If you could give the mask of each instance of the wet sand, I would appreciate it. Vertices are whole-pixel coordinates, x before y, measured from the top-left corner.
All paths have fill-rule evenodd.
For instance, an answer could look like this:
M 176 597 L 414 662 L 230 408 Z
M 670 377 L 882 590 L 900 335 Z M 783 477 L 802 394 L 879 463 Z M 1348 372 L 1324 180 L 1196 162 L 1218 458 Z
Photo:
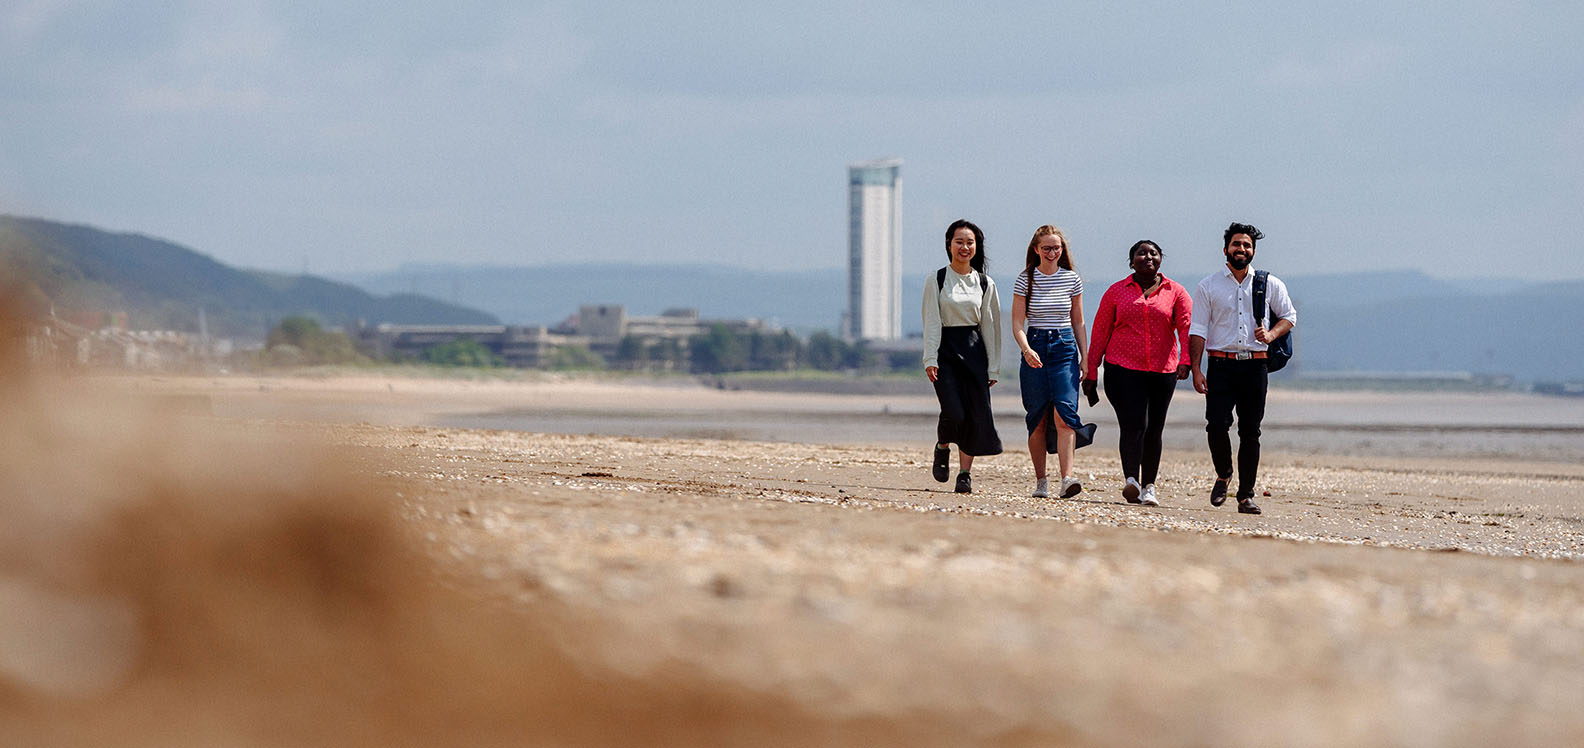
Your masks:
M 435 578 L 477 606 L 534 616 L 556 610 L 555 648 L 581 671 L 627 686 L 625 699 L 654 701 L 657 684 L 712 696 L 712 710 L 683 731 L 629 719 L 625 741 L 570 731 L 551 741 L 533 726 L 500 719 L 492 734 L 507 742 L 560 744 L 1103 745 L 1563 745 L 1584 742 L 1584 466 L 1503 454 L 1455 458 L 1270 449 L 1264 459 L 1262 517 L 1208 506 L 1208 458 L 1198 449 L 1170 448 L 1163 466 L 1159 509 L 1121 503 L 1115 451 L 1102 442 L 1078 455 L 1085 491 L 1071 500 L 1033 500 L 1027 458 L 1018 449 L 975 465 L 975 493 L 959 496 L 929 478 L 926 451 L 862 424 L 868 413 L 907 416 L 910 400 L 716 391 L 687 385 L 545 380 L 483 383 L 358 378 L 240 379 L 105 379 L 94 387 L 196 404 L 208 426 L 345 449 L 344 467 L 397 515 Z M 590 422 L 615 403 L 709 426 L 740 415 L 792 414 L 800 440 L 537 433 L 445 425 L 491 413 L 544 411 Z M 596 699 L 560 718 L 600 720 L 610 707 Z M 1294 398 L 1284 405 L 1336 411 L 1335 400 Z

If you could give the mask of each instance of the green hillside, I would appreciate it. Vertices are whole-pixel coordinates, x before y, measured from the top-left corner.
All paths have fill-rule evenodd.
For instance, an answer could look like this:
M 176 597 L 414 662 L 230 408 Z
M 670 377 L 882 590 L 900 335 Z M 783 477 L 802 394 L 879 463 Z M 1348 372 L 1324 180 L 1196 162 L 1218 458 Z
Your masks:
M 89 227 L 0 215 L 0 271 L 26 294 L 25 304 L 52 306 L 58 316 L 92 328 L 124 313 L 128 328 L 197 332 L 201 309 L 211 335 L 261 340 L 269 328 L 288 315 L 312 316 L 328 327 L 357 323 L 452 324 L 498 324 L 491 314 L 412 294 L 374 296 L 353 286 L 306 275 L 287 275 L 235 269 L 185 247 L 143 235 L 110 233 Z

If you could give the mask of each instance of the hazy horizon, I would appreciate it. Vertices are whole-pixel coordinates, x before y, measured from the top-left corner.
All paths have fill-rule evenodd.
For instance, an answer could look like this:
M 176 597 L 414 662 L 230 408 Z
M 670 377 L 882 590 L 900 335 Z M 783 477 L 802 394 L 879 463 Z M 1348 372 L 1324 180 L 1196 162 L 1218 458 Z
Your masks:
M 1245 3 L 1000 3 L 967 11 L 892 2 L 753 8 L 710 0 L 661 8 L 609 2 L 475 3 L 459 10 L 406 0 L 374 6 L 262 0 L 237 5 L 183 1 L 150 6 L 29 0 L 0 8 L 0 83 L 9 104 L 0 122 L 0 204 L 6 212 L 161 236 L 235 266 L 327 276 L 436 260 L 507 264 L 628 257 L 783 269 L 843 266 L 846 257 L 847 164 L 880 156 L 902 158 L 904 267 L 931 266 L 947 222 L 966 215 L 988 232 L 993 262 L 1017 256 L 1038 224 L 1061 224 L 1084 260 L 1146 237 L 1166 246 L 1170 260 L 1213 251 L 1228 221 L 1250 221 L 1265 230 L 1269 266 L 1289 275 L 1402 266 L 1445 275 L 1488 273 L 1486 256 L 1541 276 L 1584 277 L 1584 253 L 1560 252 L 1584 232 L 1584 48 L 1576 42 L 1584 5 L 1475 2 L 1436 7 L 1396 0 L 1308 7 Z

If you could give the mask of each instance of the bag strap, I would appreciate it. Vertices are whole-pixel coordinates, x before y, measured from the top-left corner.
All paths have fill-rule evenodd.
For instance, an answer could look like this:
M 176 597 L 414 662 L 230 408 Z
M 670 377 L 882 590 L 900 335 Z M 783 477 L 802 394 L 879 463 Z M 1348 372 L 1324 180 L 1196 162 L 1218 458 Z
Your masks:
M 1266 303 L 1266 292 L 1268 271 L 1262 270 L 1256 270 L 1254 275 L 1252 304 L 1260 326 L 1269 329 L 1268 318 L 1268 309 Z
M 981 286 L 982 302 L 988 293 L 988 288 L 987 277 L 983 272 L 975 270 L 974 273 L 977 277 Z M 945 277 L 948 267 L 940 267 L 936 273 L 937 287 L 938 292 L 943 289 Z

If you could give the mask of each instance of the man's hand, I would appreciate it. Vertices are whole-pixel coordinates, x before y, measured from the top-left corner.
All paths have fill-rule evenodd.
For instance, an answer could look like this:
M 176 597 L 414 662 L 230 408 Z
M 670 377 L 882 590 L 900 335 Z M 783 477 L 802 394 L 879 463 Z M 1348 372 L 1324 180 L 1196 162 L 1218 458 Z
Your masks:
M 1263 326 L 1257 327 L 1254 333 L 1254 338 L 1259 342 L 1268 344 L 1270 341 L 1267 330 Z
M 1191 371 L 1194 389 L 1200 394 L 1207 394 L 1207 381 L 1205 376 L 1202 371 L 1195 369 Z
M 924 370 L 929 381 L 933 383 L 937 381 L 938 377 L 938 367 L 932 366 L 927 366 Z

